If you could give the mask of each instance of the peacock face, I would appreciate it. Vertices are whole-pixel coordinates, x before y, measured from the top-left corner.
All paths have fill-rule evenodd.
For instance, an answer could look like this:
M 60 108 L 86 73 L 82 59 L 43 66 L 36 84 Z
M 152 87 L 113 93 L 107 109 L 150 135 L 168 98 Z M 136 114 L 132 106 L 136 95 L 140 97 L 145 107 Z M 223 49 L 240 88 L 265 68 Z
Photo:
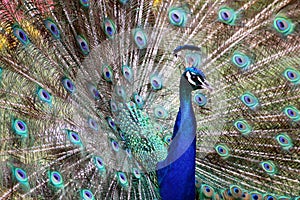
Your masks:
M 202 89 L 209 89 L 207 90 L 212 91 L 212 88 L 206 79 L 206 78 L 203 72 L 200 70 L 194 67 L 189 67 L 191 68 L 186 68 L 186 69 L 183 75 L 185 75 L 184 76 L 190 84 L 192 86 L 193 90 Z

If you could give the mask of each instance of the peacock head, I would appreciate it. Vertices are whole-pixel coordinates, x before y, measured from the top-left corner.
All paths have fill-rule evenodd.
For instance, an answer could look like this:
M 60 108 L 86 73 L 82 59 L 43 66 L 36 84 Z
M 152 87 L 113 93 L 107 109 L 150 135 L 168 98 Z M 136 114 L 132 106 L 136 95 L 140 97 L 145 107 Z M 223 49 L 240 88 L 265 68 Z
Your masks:
M 206 78 L 203 72 L 197 68 L 195 67 L 190 67 L 186 68 L 184 73 L 183 74 L 183 75 L 189 83 L 192 86 L 193 90 L 202 89 L 206 89 L 210 91 L 210 93 L 213 89 L 206 79 Z

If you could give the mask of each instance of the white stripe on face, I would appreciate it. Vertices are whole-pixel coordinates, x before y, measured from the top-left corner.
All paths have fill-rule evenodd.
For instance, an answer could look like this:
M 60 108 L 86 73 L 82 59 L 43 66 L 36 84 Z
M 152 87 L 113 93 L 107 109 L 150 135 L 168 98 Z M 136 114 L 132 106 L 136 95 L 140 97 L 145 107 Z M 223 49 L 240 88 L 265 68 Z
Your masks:
M 191 73 L 189 71 L 186 73 L 189 83 L 195 86 L 196 86 L 196 84 L 191 78 Z

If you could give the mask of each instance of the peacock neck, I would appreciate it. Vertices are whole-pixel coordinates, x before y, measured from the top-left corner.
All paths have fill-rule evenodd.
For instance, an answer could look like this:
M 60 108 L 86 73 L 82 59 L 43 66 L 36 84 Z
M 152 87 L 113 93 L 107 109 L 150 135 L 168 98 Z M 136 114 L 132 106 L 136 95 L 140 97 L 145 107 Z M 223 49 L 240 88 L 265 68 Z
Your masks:
M 187 133 L 190 137 L 194 137 L 195 135 L 196 125 L 194 113 L 191 100 L 191 93 L 193 90 L 193 89 L 189 83 L 183 75 L 180 80 L 180 104 L 181 118 L 184 123 L 181 123 L 179 129 L 184 130 L 186 131 L 181 132 L 181 133 L 186 135 Z

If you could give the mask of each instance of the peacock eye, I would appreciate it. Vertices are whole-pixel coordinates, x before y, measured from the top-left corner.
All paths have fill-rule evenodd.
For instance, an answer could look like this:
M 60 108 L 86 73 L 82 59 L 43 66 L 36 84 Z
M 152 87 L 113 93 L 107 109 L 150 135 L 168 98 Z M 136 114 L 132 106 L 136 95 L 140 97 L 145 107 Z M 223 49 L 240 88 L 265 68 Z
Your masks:
M 28 180 L 27 174 L 26 174 L 25 170 L 24 170 L 20 168 L 15 168 L 14 171 L 14 173 L 13 173 L 18 182 L 23 183 L 27 182 Z
M 261 162 L 260 164 L 265 172 L 266 172 L 271 175 L 274 175 L 276 172 L 276 168 L 275 164 L 271 161 L 263 161 L 265 162 Z
M 286 134 L 285 133 L 281 133 L 277 135 L 276 138 L 276 139 L 279 144 L 284 150 L 288 150 L 293 147 L 292 139 Z
M 28 130 L 27 126 L 25 122 L 19 119 L 17 119 L 13 121 L 13 123 L 12 127 L 14 132 L 18 135 L 22 137 L 28 137 Z
M 168 135 L 164 136 L 164 139 L 163 139 L 166 144 L 170 144 L 172 140 L 172 135 L 170 134 L 166 134 Z
M 123 99 L 126 99 L 126 95 L 127 97 L 125 90 L 123 86 L 116 86 L 115 88 L 115 92 L 117 96 Z
M 112 82 L 114 77 L 112 68 L 110 66 L 106 65 L 105 64 L 102 68 L 102 75 L 104 79 L 108 82 Z
M 246 195 L 242 192 L 242 190 L 239 186 L 235 185 L 231 185 L 233 186 L 230 186 L 230 192 L 232 193 L 234 197 L 242 197 L 242 195 Z
M 143 107 L 144 103 L 143 98 L 139 95 L 136 93 L 134 93 L 133 96 L 134 101 L 137 106 L 137 107 L 141 109 Z
M 201 187 L 202 194 L 207 198 L 212 198 L 214 194 L 214 189 L 210 186 L 206 184 L 203 184 Z
M 83 36 L 79 35 L 77 35 L 76 38 L 77 43 L 80 48 L 81 51 L 84 56 L 85 54 L 85 56 L 89 54 L 90 51 L 89 46 L 87 41 Z
M 132 172 L 135 178 L 140 179 L 141 177 L 140 171 L 136 168 L 134 168 L 133 167 Z
M 110 103 L 110 108 L 112 112 L 114 112 L 118 111 L 118 108 L 116 102 L 113 100 L 111 100 Z
M 122 73 L 125 79 L 130 82 L 133 80 L 133 72 L 130 66 L 124 65 L 122 67 Z
M 150 76 L 150 81 L 151 85 L 154 90 L 158 90 L 162 89 L 162 80 L 159 76 L 154 74 L 155 75 Z
M 248 92 L 247 92 L 243 94 L 240 98 L 243 103 L 248 107 L 252 109 L 254 109 L 259 105 L 259 101 L 258 101 L 257 97 L 255 97 L 252 93 Z
M 200 92 L 196 92 L 198 93 L 195 93 L 194 98 L 194 102 L 198 104 L 197 105 L 201 106 L 202 107 L 206 105 L 207 103 L 207 99 L 205 95 Z
M 81 198 L 84 200 L 94 200 L 94 196 L 92 192 L 91 191 L 87 189 L 84 189 L 80 191 Z
M 98 90 L 92 83 L 88 83 L 87 86 L 89 92 L 91 97 L 95 100 L 99 100 L 101 98 L 100 93 Z
M 114 122 L 111 117 L 107 117 L 106 119 L 109 126 L 112 130 L 116 131 L 117 128 L 115 123 Z
M 166 119 L 168 116 L 169 115 L 166 109 L 162 106 L 156 106 L 158 107 L 154 107 L 153 113 L 154 111 L 154 116 L 159 119 Z
M 126 5 L 127 4 L 129 0 L 119 0 L 120 3 L 124 5 Z
M 236 120 L 238 121 L 234 122 L 234 125 L 236 129 L 244 135 L 248 135 L 252 130 L 251 126 L 244 120 Z
M 112 139 L 111 140 L 111 145 L 114 151 L 118 152 L 120 147 L 119 146 L 118 142 L 116 140 Z
M 88 0 L 79 0 L 81 5 L 85 8 L 88 8 L 90 5 L 90 1 Z
M 57 26 L 52 20 L 48 19 L 46 19 L 45 21 L 44 19 L 44 24 L 46 27 L 50 32 L 55 39 L 59 39 L 60 37 L 60 32 Z
M 114 21 L 110 20 L 112 19 L 106 18 L 103 22 L 102 27 L 104 31 L 104 32 L 108 38 L 111 38 L 109 39 L 113 38 L 116 33 L 116 27 Z
M 94 162 L 94 163 L 98 170 L 101 172 L 105 171 L 105 166 L 103 161 L 102 158 L 96 156 L 93 158 Z
M 291 68 L 287 68 L 284 72 L 283 74 L 286 79 L 292 83 L 295 84 L 295 85 L 300 83 L 300 72 L 298 70 Z
M 293 106 L 288 106 L 284 108 L 284 111 L 285 115 L 291 119 L 296 122 L 300 120 L 300 111 L 296 108 Z
M 51 103 L 52 101 L 52 96 L 45 90 L 41 88 L 39 88 L 37 92 L 38 96 L 40 100 L 47 103 Z
M 169 20 L 172 25 L 180 27 L 184 27 L 186 25 L 188 17 L 187 16 L 187 11 L 180 7 L 174 7 L 169 10 L 168 15 Z
M 273 25 L 277 32 L 281 33 L 282 35 L 286 36 L 290 34 L 294 31 L 295 26 L 290 19 L 289 19 L 281 16 L 278 16 L 274 19 L 273 24 Z
M 56 171 L 52 172 L 51 172 L 49 176 L 49 180 L 52 185 L 58 188 L 61 188 L 63 185 L 63 181 L 62 177 L 60 173 Z
M 134 41 L 138 48 L 140 49 L 144 49 L 147 45 L 148 41 L 147 40 L 147 36 L 145 32 L 141 29 L 137 28 L 136 30 L 135 28 L 133 35 Z
M 88 119 L 88 123 L 89 127 L 96 131 L 98 131 L 99 127 L 98 124 L 93 118 L 89 117 Z
M 229 25 L 234 25 L 236 20 L 237 16 L 236 12 L 231 8 L 228 7 L 224 7 L 220 9 L 218 13 L 218 19 L 222 22 Z
M 74 83 L 68 78 L 63 78 L 62 80 L 63 86 L 67 91 L 68 92 L 72 94 L 73 93 L 74 93 L 76 88 L 75 87 Z
M 262 195 L 260 193 L 256 192 L 252 192 L 250 193 L 251 199 L 252 200 L 257 200 L 262 199 Z
M 123 172 L 117 172 L 117 176 L 119 184 L 124 187 L 128 187 L 128 182 L 126 176 Z
M 30 43 L 30 39 L 29 41 L 27 34 L 24 31 L 24 30 L 20 28 L 16 25 L 14 26 L 13 27 L 13 33 L 15 37 L 17 37 L 18 40 L 24 45 L 28 45 Z
M 239 52 L 235 52 L 231 59 L 234 65 L 239 68 L 242 69 L 246 69 L 251 65 L 251 61 L 249 57 L 248 56 L 244 54 Z
M 218 154 L 223 158 L 228 158 L 230 156 L 229 152 L 229 148 L 224 144 L 219 144 L 215 146 L 215 149 Z
M 80 145 L 81 147 L 82 143 L 80 136 L 79 137 L 78 133 L 75 132 L 70 130 L 67 130 L 67 132 L 68 138 L 71 143 L 75 145 Z

